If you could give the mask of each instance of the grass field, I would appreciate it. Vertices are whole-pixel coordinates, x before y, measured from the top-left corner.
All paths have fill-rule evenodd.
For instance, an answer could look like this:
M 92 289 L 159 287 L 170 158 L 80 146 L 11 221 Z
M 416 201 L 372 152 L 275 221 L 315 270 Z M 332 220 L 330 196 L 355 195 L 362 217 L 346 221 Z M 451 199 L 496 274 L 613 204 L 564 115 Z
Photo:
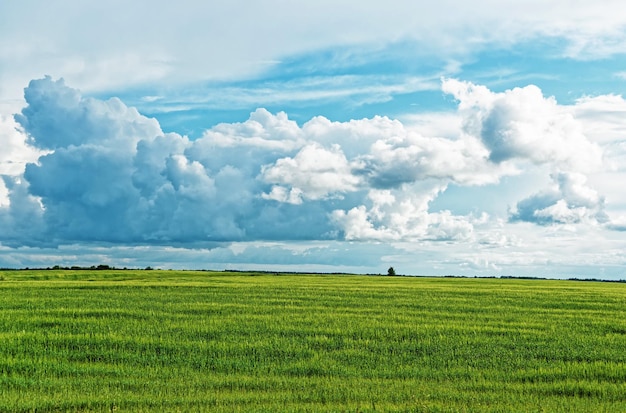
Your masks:
M 613 412 L 626 411 L 626 284 L 569 281 L 352 276 L 342 275 L 292 275 L 159 271 L 0 271 L 0 412 L 93 411 L 200 411 L 223 412 L 239 411 L 454 412 Z

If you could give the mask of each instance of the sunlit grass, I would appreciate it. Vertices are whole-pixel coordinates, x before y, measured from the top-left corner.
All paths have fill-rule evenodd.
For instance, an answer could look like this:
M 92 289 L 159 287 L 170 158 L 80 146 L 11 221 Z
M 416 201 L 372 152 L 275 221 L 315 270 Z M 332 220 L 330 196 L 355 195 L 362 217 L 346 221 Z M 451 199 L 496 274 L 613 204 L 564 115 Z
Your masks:
M 286 275 L 160 271 L 3 271 L 0 288 L 0 412 L 57 411 L 515 411 L 626 411 L 626 284 L 540 280 L 426 278 L 329 275 Z

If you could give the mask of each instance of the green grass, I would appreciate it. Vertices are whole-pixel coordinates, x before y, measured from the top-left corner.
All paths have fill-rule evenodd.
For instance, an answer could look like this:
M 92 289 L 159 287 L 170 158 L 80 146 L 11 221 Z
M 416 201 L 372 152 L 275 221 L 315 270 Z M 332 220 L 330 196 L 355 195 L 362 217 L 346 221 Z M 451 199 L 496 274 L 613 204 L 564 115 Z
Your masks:
M 386 277 L 334 275 L 290 275 L 157 271 L 3 271 L 0 283 L 0 412 L 131 411 L 200 411 L 223 412 L 239 411 L 454 412 L 553 412 L 626 411 L 626 284 L 535 280 Z

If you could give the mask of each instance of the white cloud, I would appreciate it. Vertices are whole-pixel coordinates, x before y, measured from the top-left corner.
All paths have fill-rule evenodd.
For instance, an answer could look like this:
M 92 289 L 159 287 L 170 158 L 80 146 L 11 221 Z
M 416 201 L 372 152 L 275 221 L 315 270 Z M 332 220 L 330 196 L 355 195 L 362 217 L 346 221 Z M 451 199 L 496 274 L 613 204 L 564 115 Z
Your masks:
M 45 153 L 45 151 L 39 150 L 28 144 L 26 135 L 20 130 L 18 125 L 11 117 L 0 114 L 0 140 L 2 148 L 0 152 L 0 177 L 5 176 L 10 180 L 23 174 L 27 163 L 36 162 L 39 157 Z M 0 179 L 0 207 L 9 205 L 9 190 L 4 180 Z
M 582 30 L 577 32 L 573 31 L 568 35 L 569 44 L 564 52 L 564 56 L 571 58 L 584 60 L 601 59 L 614 55 L 626 53 L 626 47 L 624 44 L 626 40 L 626 36 L 623 32 L 624 22 L 617 26 L 608 26 L 605 30 L 589 31 Z M 602 16 L 601 20 L 607 22 L 607 16 Z
M 402 135 L 389 137 L 377 141 L 372 145 L 369 153 L 360 157 L 362 173 L 367 176 L 372 185 L 379 187 L 394 187 L 404 183 L 431 178 L 454 182 L 465 185 L 478 185 L 497 182 L 502 175 L 517 173 L 515 169 L 508 164 L 498 165 L 488 162 L 489 153 L 479 141 L 468 136 L 462 136 L 457 139 L 452 139 L 424 137 L 409 130 L 404 130 Z
M 336 210 L 332 212 L 331 218 L 341 230 L 347 240 L 378 240 L 382 241 L 419 240 L 466 240 L 470 238 L 473 232 L 472 217 L 455 216 L 448 211 L 433 213 L 428 212 L 429 203 L 445 188 L 431 182 L 411 187 L 407 186 L 395 191 L 383 190 L 371 190 L 368 195 L 371 206 L 361 205 L 348 210 Z
M 557 103 L 532 87 L 496 94 L 481 86 L 452 80 L 443 82 L 443 89 L 459 99 L 459 112 L 465 130 L 448 130 L 439 137 L 424 136 L 416 131 L 424 125 L 412 127 L 384 117 L 333 123 L 322 117 L 314 118 L 300 127 L 284 113 L 272 114 L 262 108 L 252 113 L 246 122 L 216 125 L 195 142 L 176 134 L 163 134 L 156 120 L 147 118 L 115 98 L 104 101 L 82 97 L 79 91 L 47 78 L 31 82 L 25 92 L 29 104 L 17 118 L 37 146 L 53 150 L 26 168 L 24 177 L 31 195 L 42 202 L 47 231 L 62 239 L 74 240 L 89 232 L 98 240 L 176 240 L 180 242 L 280 235 L 259 226 L 266 219 L 298 220 L 296 209 L 290 210 L 288 217 L 280 218 L 280 203 L 302 208 L 311 201 L 319 202 L 315 227 L 302 228 L 302 236 L 314 238 L 333 233 L 333 225 L 348 239 L 466 239 L 472 236 L 474 217 L 453 215 L 450 211 L 429 212 L 430 203 L 451 183 L 463 186 L 497 184 L 504 175 L 523 173 L 523 159 L 555 167 L 555 188 L 519 202 L 513 219 L 540 223 L 581 221 L 583 216 L 606 221 L 603 211 L 604 197 L 586 183 L 586 177 L 577 171 L 559 172 L 561 166 L 580 167 L 581 147 L 594 157 L 598 149 L 579 132 L 578 121 Z M 577 132 L 566 137 L 579 146 L 564 145 L 565 129 Z M 5 184 L 5 199 L 13 195 Z M 64 224 L 72 216 L 72 225 Z
M 517 88 L 500 93 L 493 93 L 485 87 L 455 80 L 444 80 L 443 85 L 444 90 L 454 95 L 459 102 L 459 113 L 462 117 L 465 132 L 482 140 L 489 151 L 489 158 L 495 163 L 517 167 L 521 173 L 530 167 L 523 162 L 530 162 L 551 172 L 554 185 L 518 202 L 511 212 L 511 219 L 515 221 L 526 221 L 541 224 L 601 223 L 612 229 L 611 217 L 623 213 L 626 199 L 615 184 L 621 180 L 622 166 L 626 159 L 623 115 L 626 109 L 622 96 L 610 95 L 580 98 L 572 105 L 559 105 L 553 97 L 546 98 L 536 86 Z M 611 206 L 612 212 L 607 211 L 606 205 Z
M 532 215 L 540 222 L 556 222 L 565 224 L 572 223 L 577 223 L 584 219 L 587 214 L 587 211 L 585 207 L 570 207 L 565 199 L 559 199 L 556 203 L 541 209 L 535 210 Z
M 464 118 L 464 126 L 467 133 L 480 138 L 490 151 L 489 158 L 497 164 L 511 160 L 525 159 L 538 164 L 550 164 L 561 169 L 577 171 L 596 171 L 602 164 L 602 152 L 600 147 L 585 136 L 581 123 L 570 114 L 568 109 L 558 105 L 553 97 L 545 98 L 539 88 L 533 85 L 522 88 L 516 88 L 500 93 L 494 93 L 483 87 L 452 79 L 443 80 L 443 90 L 451 94 L 460 101 L 459 108 Z
M 626 195 L 622 196 L 622 192 L 614 186 L 622 181 L 621 175 L 626 169 L 626 135 L 624 131 L 626 126 L 626 102 L 621 95 L 603 95 L 594 97 L 584 97 L 577 100 L 575 105 L 571 106 L 571 112 L 581 123 L 584 133 L 591 141 L 601 145 L 603 152 L 603 165 L 600 173 L 589 177 L 596 187 L 603 188 L 606 193 L 611 193 L 614 202 L 626 203 Z
M 33 139 L 39 148 L 52 149 L 85 144 L 101 145 L 126 151 L 132 151 L 139 139 L 155 137 L 162 134 L 158 121 L 141 116 L 135 108 L 130 108 L 116 98 L 103 101 L 92 98 L 83 98 L 79 91 L 66 86 L 63 79 L 54 81 L 49 77 L 31 81 L 25 91 L 25 98 L 28 104 L 15 119 Z
M 150 105 L 151 110 L 163 112 L 201 107 L 212 109 L 255 107 L 261 105 L 269 106 L 282 105 L 301 105 L 315 102 L 337 100 L 349 101 L 352 107 L 390 101 L 394 95 L 439 90 L 439 74 L 422 77 L 402 75 L 340 75 L 325 75 L 304 76 L 293 79 L 266 80 L 254 85 L 240 85 L 221 86 L 213 84 L 197 90 L 190 90 L 185 98 L 187 102 L 181 103 L 178 97 L 172 101 L 164 100 L 157 105 Z M 328 70 L 328 64 L 325 60 L 323 69 Z
M 207 79 L 242 77 L 264 70 L 269 62 L 279 61 L 286 56 L 338 45 L 382 44 L 402 39 L 413 39 L 421 45 L 420 49 L 453 58 L 489 44 L 509 44 L 539 36 L 560 36 L 567 40 L 566 55 L 575 57 L 602 56 L 623 51 L 623 28 L 626 23 L 626 14 L 618 1 L 606 0 L 576 4 L 563 0 L 547 2 L 522 0 L 508 1 L 483 0 L 470 3 L 457 0 L 447 0 L 432 4 L 403 0 L 364 4 L 356 1 L 332 2 L 327 1 L 288 3 L 276 0 L 265 0 L 245 4 L 239 1 L 214 1 L 210 3 L 188 0 L 174 4 L 137 1 L 131 3 L 114 0 L 99 4 L 68 0 L 61 4 L 42 2 L 4 2 L 0 7 L 0 63 L 5 73 L 6 96 L 19 97 L 20 91 L 15 85 L 21 85 L 33 77 L 48 73 L 56 77 L 63 76 L 74 85 L 89 91 L 115 88 L 151 82 L 184 83 Z
M 595 139 L 594 126 L 617 131 L 623 102 L 618 96 L 582 100 L 571 106 L 560 105 L 532 87 L 499 93 L 477 85 L 455 81 L 444 81 L 444 89 L 459 99 L 458 112 L 448 115 L 456 129 L 437 117 L 410 125 L 384 116 L 338 123 L 318 116 L 300 126 L 285 114 L 258 109 L 245 122 L 216 125 L 194 141 L 174 133 L 163 133 L 157 121 L 144 116 L 117 99 L 101 100 L 85 97 L 62 82 L 47 78 L 31 82 L 26 91 L 28 105 L 18 118 L 26 133 L 15 129 L 16 123 L 5 117 L 0 137 L 12 154 L 2 159 L 23 159 L 27 167 L 3 169 L 0 210 L 1 244 L 9 247 L 73 245 L 155 245 L 194 248 L 217 248 L 212 257 L 219 263 L 265 262 L 260 249 L 248 248 L 237 254 L 218 246 L 236 242 L 276 242 L 338 240 L 391 243 L 395 246 L 408 242 L 431 249 L 442 269 L 491 273 L 520 265 L 528 255 L 536 265 L 548 261 L 532 248 L 547 248 L 564 263 L 565 259 L 537 234 L 559 243 L 577 245 L 572 239 L 583 234 L 607 238 L 606 247 L 616 252 L 621 244 L 616 237 L 624 228 L 619 208 L 606 212 L 608 201 L 621 187 L 599 186 L 595 173 L 580 163 L 582 148 L 587 148 L 593 161 L 600 147 L 617 160 L 623 155 L 614 147 L 621 137 Z M 519 195 L 506 223 L 506 204 L 494 217 L 474 208 L 462 214 L 445 208 L 432 210 L 433 203 L 451 186 L 466 188 L 505 185 L 507 175 L 536 177 L 543 173 L 551 178 L 551 186 Z M 433 252 L 442 241 L 453 251 L 446 258 Z M 284 246 L 274 250 L 274 259 L 291 262 Z M 469 194 L 465 203 L 482 205 Z M 496 148 L 505 159 L 493 159 Z M 532 133 L 545 133 L 542 143 Z M 377 260 L 389 260 L 396 256 L 390 253 Z M 608 257 L 618 266 L 619 254 Z M 22 262 L 18 256 L 7 253 L 14 262 Z M 621 178 L 619 168 L 608 172 Z M 605 173 L 603 164 L 593 166 Z M 503 144 L 493 140 L 511 138 Z M 472 257 L 461 246 L 476 253 Z
M 360 179 L 352 173 L 351 167 L 348 162 L 339 145 L 335 144 L 328 149 L 314 143 L 304 147 L 292 158 L 288 157 L 279 159 L 272 165 L 264 165 L 261 171 L 262 178 L 266 183 L 291 187 L 290 196 L 296 191 L 297 195 L 313 200 L 323 199 L 330 196 L 339 196 L 344 192 L 355 191 L 360 183 Z
M 586 185 L 587 180 L 584 175 L 576 173 L 560 173 L 552 175 L 555 187 L 532 196 L 519 202 L 512 214 L 512 219 L 516 220 L 539 223 L 543 225 L 556 223 L 567 224 L 579 223 L 583 221 L 601 223 L 605 223 L 608 219 L 604 211 L 604 198 L 599 195 L 597 191 Z
M 287 114 L 283 112 L 273 115 L 265 109 L 259 108 L 251 114 L 247 121 L 240 123 L 221 123 L 206 131 L 196 146 L 203 146 L 207 151 L 211 147 L 255 147 L 266 150 L 291 151 L 304 145 L 303 134 L 296 122 L 289 120 Z
M 599 196 L 598 192 L 586 185 L 587 180 L 585 176 L 581 174 L 571 173 L 561 173 L 555 176 L 555 180 L 558 184 L 560 190 L 564 197 L 568 202 L 576 207 L 581 207 L 594 208 L 604 203 L 603 198 Z
M 299 188 L 291 188 L 289 189 L 285 187 L 275 185 L 277 186 L 273 186 L 270 192 L 261 194 L 262 198 L 265 199 L 270 200 L 297 205 L 302 204 L 303 200 L 303 191 Z
M 607 226 L 610 229 L 618 231 L 626 232 L 626 216 L 619 216 L 611 221 Z
M 19 126 L 11 117 L 0 114 L 0 142 L 2 142 L 2 149 L 0 152 L 0 175 L 6 175 L 17 176 L 24 172 L 25 165 L 30 162 L 35 162 L 40 155 L 45 153 L 28 144 L 26 135 L 19 130 Z

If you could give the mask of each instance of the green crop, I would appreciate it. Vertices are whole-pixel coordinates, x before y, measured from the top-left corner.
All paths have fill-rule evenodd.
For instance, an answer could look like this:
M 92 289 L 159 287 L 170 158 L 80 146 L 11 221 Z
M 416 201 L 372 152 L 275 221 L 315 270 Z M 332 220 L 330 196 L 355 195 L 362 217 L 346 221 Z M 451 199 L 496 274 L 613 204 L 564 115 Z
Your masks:
M 626 284 L 613 283 L 535 280 L 389 277 L 332 275 L 225 273 L 162 271 L 4 271 L 0 283 L 0 412 L 254 411 L 455 412 L 626 411 Z

